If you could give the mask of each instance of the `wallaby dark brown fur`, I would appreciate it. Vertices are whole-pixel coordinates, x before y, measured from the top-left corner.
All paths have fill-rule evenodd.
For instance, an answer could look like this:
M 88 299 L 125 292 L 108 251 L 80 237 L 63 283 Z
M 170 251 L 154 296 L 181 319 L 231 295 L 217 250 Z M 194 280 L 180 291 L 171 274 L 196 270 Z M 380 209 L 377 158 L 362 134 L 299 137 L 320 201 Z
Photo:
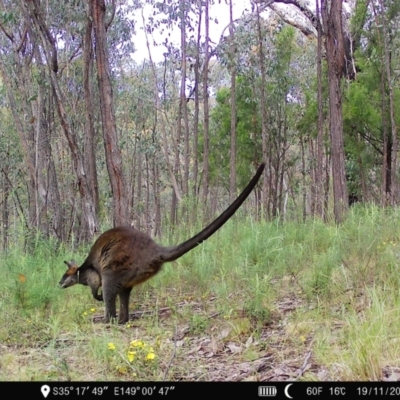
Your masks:
M 116 318 L 116 298 L 118 294 L 120 300 L 119 323 L 126 323 L 129 319 L 129 301 L 130 293 L 133 287 L 144 282 L 159 272 L 164 263 L 176 260 L 214 234 L 237 210 L 249 195 L 257 183 L 265 167 L 263 162 L 258 168 L 256 174 L 236 200 L 215 220 L 195 236 L 178 245 L 166 247 L 157 244 L 146 234 L 131 227 L 117 227 L 104 232 L 96 241 L 92 247 L 88 256 L 82 265 L 78 268 L 75 262 L 67 263 L 68 269 L 60 281 L 60 287 L 64 288 L 80 283 L 91 287 L 94 298 L 101 300 L 98 290 L 101 285 L 105 306 L 105 322 L 109 322 L 111 318 Z

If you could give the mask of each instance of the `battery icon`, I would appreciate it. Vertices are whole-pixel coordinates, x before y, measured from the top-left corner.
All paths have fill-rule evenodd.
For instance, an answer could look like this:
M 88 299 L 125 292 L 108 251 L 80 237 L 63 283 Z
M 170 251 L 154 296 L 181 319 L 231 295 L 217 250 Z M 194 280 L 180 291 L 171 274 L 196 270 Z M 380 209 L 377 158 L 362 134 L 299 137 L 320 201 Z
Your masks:
M 258 389 L 258 396 L 261 397 L 272 397 L 276 396 L 277 392 L 277 388 L 274 386 L 259 386 Z

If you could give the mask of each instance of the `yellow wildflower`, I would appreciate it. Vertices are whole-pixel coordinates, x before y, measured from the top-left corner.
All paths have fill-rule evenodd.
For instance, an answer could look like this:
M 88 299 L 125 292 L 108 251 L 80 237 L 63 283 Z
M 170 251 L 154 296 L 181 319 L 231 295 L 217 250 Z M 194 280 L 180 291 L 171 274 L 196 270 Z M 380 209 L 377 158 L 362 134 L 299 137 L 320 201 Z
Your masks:
M 117 366 L 116 368 L 118 372 L 122 374 L 126 374 L 127 372 L 127 368 L 123 366 Z
M 133 362 L 134 358 L 135 358 L 136 352 L 134 351 L 129 351 L 128 354 L 128 358 L 129 362 Z
M 108 350 L 112 350 L 112 351 L 116 349 L 116 345 L 115 347 L 114 343 L 110 342 L 109 344 L 108 342 Z
M 155 353 L 151 352 L 147 354 L 146 359 L 147 360 L 154 360 L 155 358 Z
M 130 346 L 135 347 L 139 347 L 143 348 L 145 345 L 142 340 L 133 340 L 130 344 Z

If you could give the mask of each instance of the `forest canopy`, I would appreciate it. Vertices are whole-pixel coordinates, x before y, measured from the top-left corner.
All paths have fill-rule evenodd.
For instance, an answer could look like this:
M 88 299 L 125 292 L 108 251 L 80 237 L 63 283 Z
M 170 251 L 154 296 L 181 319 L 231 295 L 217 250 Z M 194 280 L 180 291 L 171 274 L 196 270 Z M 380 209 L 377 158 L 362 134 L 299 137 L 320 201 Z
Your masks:
M 350 205 L 371 202 L 384 206 L 397 204 L 399 200 L 397 149 L 397 128 L 399 124 L 399 43 L 400 3 L 382 0 L 326 1 L 278 1 L 260 0 L 243 2 L 239 13 L 232 0 L 217 4 L 229 18 L 217 42 L 210 31 L 219 23 L 214 1 L 153 0 L 131 1 L 78 0 L 67 2 L 24 0 L 13 2 L 5 0 L 0 3 L 0 72 L 1 76 L 0 173 L 0 195 L 2 247 L 6 249 L 13 232 L 37 233 L 63 241 L 88 241 L 105 227 L 128 224 L 159 237 L 163 228 L 183 221 L 209 220 L 236 196 L 262 161 L 267 163 L 266 171 L 255 193 L 246 206 L 257 219 L 290 219 L 314 217 L 342 222 Z M 139 49 L 146 57 L 138 63 L 133 56 Z

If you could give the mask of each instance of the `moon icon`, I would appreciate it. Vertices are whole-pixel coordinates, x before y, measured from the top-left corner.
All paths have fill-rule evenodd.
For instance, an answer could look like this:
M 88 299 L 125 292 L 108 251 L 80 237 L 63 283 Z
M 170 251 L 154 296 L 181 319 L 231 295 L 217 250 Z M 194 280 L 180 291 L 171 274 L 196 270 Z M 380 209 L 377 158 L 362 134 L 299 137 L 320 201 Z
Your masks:
M 294 398 L 290 396 L 288 391 L 289 387 L 293 384 L 291 383 L 287 385 L 286 386 L 284 390 L 285 396 L 290 399 L 292 399 Z

